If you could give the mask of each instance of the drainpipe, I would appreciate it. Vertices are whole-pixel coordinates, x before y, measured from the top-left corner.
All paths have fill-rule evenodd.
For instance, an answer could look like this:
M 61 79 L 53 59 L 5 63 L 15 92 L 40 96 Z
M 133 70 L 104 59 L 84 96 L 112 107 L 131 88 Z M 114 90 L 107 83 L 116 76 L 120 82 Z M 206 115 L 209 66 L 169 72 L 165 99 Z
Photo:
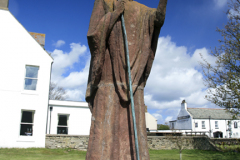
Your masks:
M 50 135 L 51 127 L 51 117 L 53 108 L 54 107 L 50 106 L 50 116 L 49 129 L 49 133 Z
M 210 120 L 211 116 L 209 116 L 209 136 L 211 139 L 211 125 Z
M 51 79 L 52 67 L 53 61 L 51 64 L 50 73 L 49 86 L 48 98 L 48 102 L 47 106 L 48 104 L 47 110 L 47 114 L 46 127 L 46 134 L 47 134 L 48 120 L 49 104 L 50 96 L 49 92 L 50 94 L 50 89 Z

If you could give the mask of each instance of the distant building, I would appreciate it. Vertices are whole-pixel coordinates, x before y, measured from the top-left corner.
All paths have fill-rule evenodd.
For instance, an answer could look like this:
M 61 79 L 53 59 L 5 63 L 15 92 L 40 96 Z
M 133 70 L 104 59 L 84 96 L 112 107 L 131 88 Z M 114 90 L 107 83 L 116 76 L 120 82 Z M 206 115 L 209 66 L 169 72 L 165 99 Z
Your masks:
M 200 134 L 200 132 L 205 132 L 209 137 L 220 138 L 240 138 L 240 117 L 235 120 L 232 119 L 232 115 L 224 109 L 200 108 L 187 108 L 187 104 L 184 99 L 181 105 L 181 109 L 177 117 L 177 120 L 172 121 L 168 122 L 170 123 L 170 127 L 171 129 L 182 130 L 191 130 L 191 132 L 198 134 Z
M 0 119 L 1 123 L 0 132 L 0 147 L 45 147 L 45 135 L 47 114 L 49 89 L 51 66 L 53 59 L 39 44 L 8 10 L 8 0 L 0 0 L 0 69 L 0 75 L 1 73 L 0 82 L 0 101 L 1 105 L 0 110 Z
M 144 107 L 146 107 L 145 111 L 145 115 L 146 125 L 147 130 L 157 130 L 157 119 L 153 116 L 147 111 L 147 106 Z

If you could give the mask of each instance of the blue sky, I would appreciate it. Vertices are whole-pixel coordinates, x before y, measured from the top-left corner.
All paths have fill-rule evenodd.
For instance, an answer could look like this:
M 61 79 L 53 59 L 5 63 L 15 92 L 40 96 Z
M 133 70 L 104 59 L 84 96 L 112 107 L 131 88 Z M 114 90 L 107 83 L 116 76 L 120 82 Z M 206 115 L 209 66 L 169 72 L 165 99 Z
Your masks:
M 150 76 L 145 89 L 145 103 L 148 107 L 148 111 L 156 117 L 159 123 L 175 119 L 180 108 L 180 103 L 185 98 L 189 107 L 216 107 L 204 99 L 204 95 L 206 94 L 202 79 L 202 74 L 199 64 L 200 58 L 199 53 L 202 53 L 210 62 L 214 62 L 214 58 L 208 55 L 210 49 L 219 46 L 218 40 L 222 36 L 216 32 L 216 27 L 223 28 L 223 24 L 227 24 L 227 16 L 224 12 L 228 9 L 227 0 L 169 0 L 167 7 L 166 18 L 165 23 L 161 30 L 156 56 Z M 9 9 L 16 18 L 28 31 L 32 32 L 45 33 L 46 35 L 45 49 L 52 54 L 54 60 L 52 76 L 52 81 L 57 83 L 68 91 L 69 100 L 84 101 L 85 91 L 87 82 L 89 62 L 90 55 L 86 36 L 93 6 L 94 0 L 83 1 L 75 0 L 66 1 L 66 0 L 51 1 L 47 0 L 23 0 L 19 1 L 15 0 L 9 0 Z M 159 0 L 138 0 L 138 2 L 153 8 L 157 7 Z

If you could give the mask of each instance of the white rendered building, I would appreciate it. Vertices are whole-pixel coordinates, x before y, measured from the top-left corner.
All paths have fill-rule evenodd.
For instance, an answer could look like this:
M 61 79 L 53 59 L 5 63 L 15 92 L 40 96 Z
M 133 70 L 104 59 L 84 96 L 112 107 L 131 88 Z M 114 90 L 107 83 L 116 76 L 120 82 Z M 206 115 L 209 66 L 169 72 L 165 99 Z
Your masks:
M 48 117 L 47 130 L 47 134 L 58 134 L 79 135 L 89 135 L 91 122 L 91 113 L 87 103 L 85 102 L 66 101 L 54 100 L 50 100 L 49 103 Z
M 8 9 L 8 0 L 0 0 L 0 56 L 0 75 L 1 73 L 0 82 L 0 104 L 1 102 L 0 111 L 0 119 L 1 123 L 0 132 L 0 147 L 45 147 L 45 135 L 47 114 L 49 89 L 51 66 L 53 60 L 51 57 L 43 48 L 31 35 L 17 20 L 10 12 Z M 38 34 L 39 37 L 44 46 L 45 34 Z
M 235 120 L 232 119 L 232 115 L 224 109 L 202 108 L 187 108 L 187 104 L 184 99 L 181 105 L 181 109 L 178 115 L 177 120 L 173 121 L 169 121 L 171 130 L 172 129 L 181 130 L 191 130 L 191 131 L 194 135 L 195 133 L 199 135 L 201 131 L 202 132 L 206 133 L 209 137 L 214 138 L 240 138 L 240 118 L 239 118 Z
M 157 130 L 157 119 L 149 113 L 147 112 L 145 112 L 146 127 L 148 130 Z

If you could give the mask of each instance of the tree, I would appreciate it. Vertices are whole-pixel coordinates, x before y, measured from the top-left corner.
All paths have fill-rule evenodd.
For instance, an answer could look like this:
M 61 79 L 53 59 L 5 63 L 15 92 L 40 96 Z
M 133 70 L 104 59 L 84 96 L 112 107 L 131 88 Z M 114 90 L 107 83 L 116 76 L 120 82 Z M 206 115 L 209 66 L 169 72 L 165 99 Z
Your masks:
M 54 100 L 65 100 L 67 97 L 66 93 L 67 94 L 66 90 L 62 87 L 58 86 L 56 83 L 52 82 L 50 84 L 49 99 Z
M 226 13 L 228 16 L 228 21 L 224 28 L 222 29 L 217 28 L 217 32 L 219 32 L 224 39 L 218 41 L 222 44 L 217 48 L 217 47 L 209 54 L 216 58 L 215 64 L 211 64 L 200 54 L 204 62 L 200 63 L 203 69 L 204 81 L 205 84 L 208 89 L 207 92 L 206 99 L 218 106 L 228 109 L 229 111 L 233 113 L 233 119 L 239 114 L 240 104 L 240 60 L 240 22 L 239 24 L 240 16 L 240 0 L 231 0 L 228 4 L 230 9 Z
M 160 130 L 169 130 L 170 129 L 168 125 L 158 124 L 157 125 L 157 129 Z
M 172 134 L 170 134 L 166 137 L 171 141 L 173 142 L 171 143 L 175 143 L 177 148 L 179 151 L 179 159 L 182 160 L 182 151 L 184 148 L 184 143 L 186 142 L 185 138 L 182 137 L 182 134 L 179 134 L 175 131 L 177 130 L 172 130 Z

